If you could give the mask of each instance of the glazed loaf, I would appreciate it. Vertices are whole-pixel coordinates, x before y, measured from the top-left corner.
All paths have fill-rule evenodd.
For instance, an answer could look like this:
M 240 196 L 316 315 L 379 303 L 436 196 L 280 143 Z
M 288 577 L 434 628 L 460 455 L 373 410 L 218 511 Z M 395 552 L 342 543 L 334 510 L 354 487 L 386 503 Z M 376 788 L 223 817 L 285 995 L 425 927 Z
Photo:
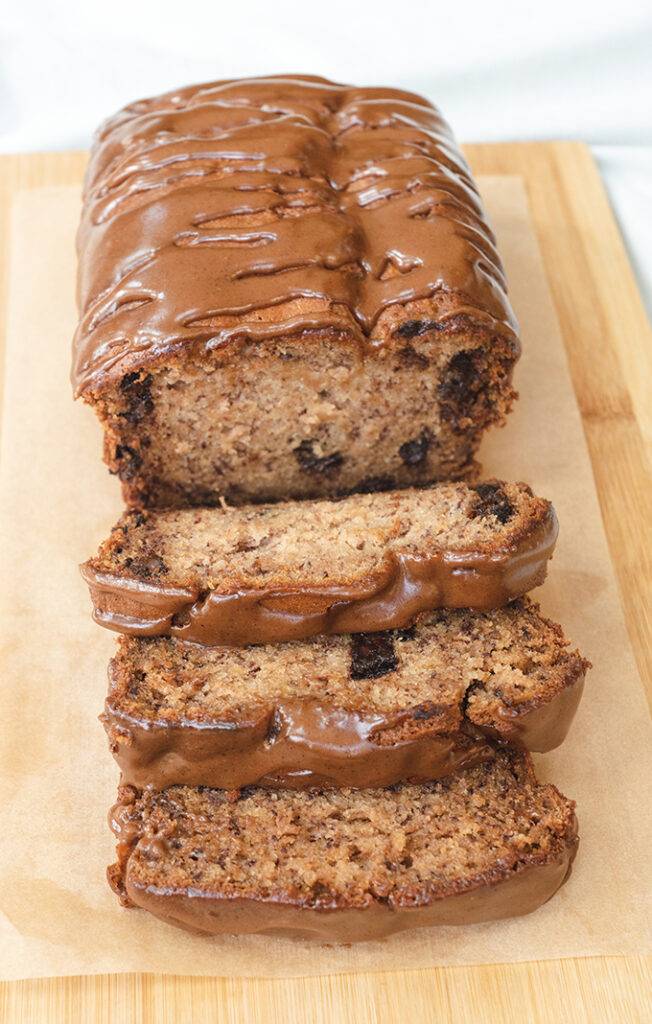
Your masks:
M 109 871 L 109 880 L 126 905 L 140 906 L 172 924 L 203 933 L 273 933 L 344 942 L 378 938 L 411 927 L 475 922 L 529 913 L 551 897 L 568 876 L 578 840 L 574 806 L 551 785 L 537 785 L 528 755 L 501 752 L 494 760 L 436 782 L 379 789 L 296 792 L 249 789 L 236 796 L 222 790 L 173 787 L 161 792 L 123 789 L 110 820 L 118 841 L 118 861 Z
M 514 397 L 510 379 L 520 348 L 500 260 L 471 174 L 439 112 L 419 95 L 387 88 L 353 88 L 310 76 L 207 83 L 132 104 L 100 128 L 88 168 L 78 241 L 80 321 L 74 344 L 73 388 L 95 408 L 105 429 L 105 460 L 122 481 L 125 500 L 131 506 L 169 506 L 270 501 L 385 489 L 469 475 L 483 430 L 502 421 Z
M 205 647 L 168 638 L 141 639 L 121 637 L 110 670 L 110 684 L 103 720 L 124 784 L 161 789 L 174 785 L 207 786 L 232 790 L 251 785 L 301 789 L 323 786 L 366 788 L 435 779 L 492 758 L 501 742 L 539 751 L 551 749 L 563 741 L 580 699 L 588 663 L 566 641 L 560 627 L 542 617 L 536 605 L 525 599 L 488 613 L 443 610 L 426 615 L 419 624 L 407 629 L 243 648 Z
M 439 607 L 494 608 L 520 596 L 543 581 L 557 535 L 557 522 L 551 503 L 534 495 L 527 485 L 489 481 L 474 487 L 462 482 L 328 500 L 280 503 L 239 507 L 133 511 L 124 514 L 97 555 L 81 567 L 90 589 L 96 622 L 111 629 L 140 636 L 169 635 L 199 643 L 237 645 L 279 642 L 322 634 L 375 631 L 409 626 L 420 612 Z

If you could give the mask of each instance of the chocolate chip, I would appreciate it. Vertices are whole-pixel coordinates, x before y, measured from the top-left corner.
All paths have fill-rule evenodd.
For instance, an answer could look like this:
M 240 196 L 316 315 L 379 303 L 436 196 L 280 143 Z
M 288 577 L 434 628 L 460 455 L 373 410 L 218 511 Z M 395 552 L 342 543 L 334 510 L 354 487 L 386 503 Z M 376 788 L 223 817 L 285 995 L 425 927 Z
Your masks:
M 421 353 L 416 351 L 411 345 L 407 345 L 397 351 L 398 357 L 403 365 L 410 368 L 426 369 L 429 365 L 429 361 L 427 357 Z
M 139 453 L 133 448 L 127 445 L 117 445 L 115 451 L 115 458 L 120 464 L 117 471 L 118 476 L 122 480 L 130 480 L 137 474 L 138 470 L 142 464 L 142 459 Z
M 441 412 L 444 419 L 449 421 L 464 418 L 469 415 L 484 385 L 484 381 L 480 373 L 481 356 L 477 352 L 463 350 L 455 355 L 449 362 L 443 373 L 438 389 L 438 394 L 441 401 Z
M 395 651 L 393 637 L 391 631 L 354 634 L 351 639 L 351 661 L 350 674 L 352 679 L 367 679 L 380 677 L 396 670 L 398 663 Z
M 148 557 L 142 557 L 134 558 L 128 557 L 125 561 L 125 567 L 130 569 L 131 573 L 137 577 L 144 579 L 166 575 L 169 571 L 168 567 L 161 557 L 157 555 L 153 555 Z
M 478 497 L 474 504 L 471 514 L 473 518 L 493 516 L 503 524 L 507 523 L 514 513 L 514 508 L 501 486 L 493 483 L 483 483 L 473 488 Z
M 315 452 L 315 446 L 317 442 L 313 439 L 305 439 L 293 451 L 301 469 L 306 472 L 321 475 L 329 475 L 335 472 L 342 466 L 344 459 L 340 452 L 336 452 L 326 455 L 320 455 Z
M 329 895 L 330 897 L 331 891 L 327 885 L 320 881 L 316 881 L 311 888 L 312 895 L 317 898 L 324 895 Z
M 153 411 L 154 405 L 151 394 L 151 387 L 153 380 L 152 374 L 147 374 L 142 380 L 139 373 L 130 373 L 123 376 L 119 387 L 126 397 L 127 406 L 125 410 L 118 415 L 132 424 L 137 424 Z
M 128 391 L 131 386 L 140 379 L 140 372 L 136 372 L 128 373 L 123 376 L 120 383 L 120 389 L 123 391 Z
M 431 330 L 443 330 L 445 325 L 436 321 L 428 320 L 408 320 L 401 325 L 397 331 L 398 336 L 408 340 L 426 333 Z
M 432 436 L 428 428 L 424 427 L 418 437 L 404 443 L 399 449 L 399 454 L 404 464 L 410 467 L 416 467 L 422 465 L 426 459 L 428 451 L 432 442 Z

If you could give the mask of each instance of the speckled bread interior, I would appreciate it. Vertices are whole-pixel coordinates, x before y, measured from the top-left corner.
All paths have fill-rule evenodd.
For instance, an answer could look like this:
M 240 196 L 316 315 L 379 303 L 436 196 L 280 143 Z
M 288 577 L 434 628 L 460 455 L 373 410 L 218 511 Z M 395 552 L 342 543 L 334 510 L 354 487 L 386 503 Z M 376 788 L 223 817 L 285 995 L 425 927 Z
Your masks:
M 444 610 L 426 615 L 409 629 L 315 639 L 311 641 L 249 647 L 203 647 L 166 638 L 121 638 L 110 671 L 111 684 L 103 719 L 124 782 L 139 787 L 185 784 L 237 789 L 251 784 L 298 788 L 320 785 L 366 787 L 437 778 L 494 756 L 498 744 L 507 742 L 532 750 L 550 750 L 564 740 L 580 698 L 587 662 L 570 647 L 559 626 L 542 617 L 536 605 L 526 599 L 489 613 Z
M 123 790 L 111 818 L 118 841 L 118 860 L 109 873 L 113 885 L 126 903 L 143 906 L 171 923 L 196 930 L 217 933 L 225 931 L 289 932 L 338 942 L 374 938 L 405 928 L 436 923 L 459 923 L 527 913 L 550 897 L 566 878 L 578 842 L 574 806 L 551 785 L 538 785 L 527 756 L 504 752 L 493 761 L 438 782 L 361 791 L 344 790 L 300 792 L 252 789 L 233 796 L 220 790 L 174 787 L 160 793 Z

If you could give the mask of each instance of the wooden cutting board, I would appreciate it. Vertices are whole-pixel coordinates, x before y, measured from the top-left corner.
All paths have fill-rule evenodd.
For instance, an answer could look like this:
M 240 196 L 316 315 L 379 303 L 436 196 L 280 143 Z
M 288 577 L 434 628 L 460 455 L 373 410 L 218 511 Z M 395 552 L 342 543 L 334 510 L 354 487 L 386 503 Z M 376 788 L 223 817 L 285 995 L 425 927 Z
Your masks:
M 652 335 L 621 238 L 589 150 L 580 143 L 526 143 L 466 146 L 474 174 L 520 176 L 524 179 L 564 338 L 631 640 L 649 697 L 652 702 L 652 624 L 649 620 L 651 572 L 646 546 L 652 496 L 649 468 L 652 404 L 648 398 L 652 376 Z M 209 1020 L 221 1024 L 282 1021 L 286 1024 L 321 1024 L 325 1022 L 428 1024 L 503 1022 L 617 1022 L 623 1024 L 647 1021 L 652 998 L 648 959 L 612 957 L 297 979 L 196 978 L 129 975 L 41 980 L 0 985 L 0 1021 L 56 1024 L 63 1021 L 144 1024 Z M 5 248 L 9 245 L 8 212 L 14 189 L 79 183 L 85 163 L 85 153 L 66 152 L 0 157 L 0 230 Z M 0 299 L 6 294 L 6 262 L 0 263 Z

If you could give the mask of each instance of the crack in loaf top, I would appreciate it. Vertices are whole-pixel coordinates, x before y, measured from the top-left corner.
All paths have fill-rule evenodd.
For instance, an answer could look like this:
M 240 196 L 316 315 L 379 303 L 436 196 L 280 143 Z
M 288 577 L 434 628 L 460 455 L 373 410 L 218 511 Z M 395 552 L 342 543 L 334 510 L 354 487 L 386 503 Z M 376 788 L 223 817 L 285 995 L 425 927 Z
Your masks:
M 106 386 L 126 372 L 193 342 L 211 349 L 238 335 L 257 338 L 328 329 L 350 334 L 371 345 L 382 342 L 388 307 L 441 294 L 446 300 L 432 309 L 432 319 L 444 323 L 463 317 L 515 339 L 515 322 L 506 296 L 504 273 L 470 172 L 439 112 L 419 95 L 387 88 L 353 88 L 306 76 L 209 83 L 135 103 L 100 128 L 87 172 L 82 220 L 78 234 L 80 323 L 76 334 L 73 378 L 77 393 Z

